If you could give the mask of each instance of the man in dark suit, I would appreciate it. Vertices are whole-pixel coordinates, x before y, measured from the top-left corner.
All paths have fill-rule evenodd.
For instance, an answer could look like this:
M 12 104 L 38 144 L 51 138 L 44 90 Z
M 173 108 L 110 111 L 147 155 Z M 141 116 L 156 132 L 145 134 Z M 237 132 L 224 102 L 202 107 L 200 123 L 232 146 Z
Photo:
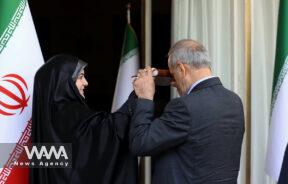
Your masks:
M 241 149 L 244 130 L 244 119 L 243 106 L 240 98 L 234 93 L 224 88 L 219 78 L 212 75 L 208 53 L 204 47 L 198 42 L 191 40 L 181 40 L 172 47 L 169 52 L 168 66 L 171 74 L 174 78 L 172 85 L 177 88 L 180 97 L 170 101 L 159 118 L 153 118 L 154 108 L 153 98 L 155 90 L 155 86 L 151 68 L 148 67 L 143 70 L 139 70 L 137 77 L 134 81 L 133 85 L 138 98 L 132 120 L 130 131 L 130 148 L 133 153 L 139 156 L 152 156 L 153 163 L 152 184 L 212 184 L 217 183 L 236 184 L 239 169 Z

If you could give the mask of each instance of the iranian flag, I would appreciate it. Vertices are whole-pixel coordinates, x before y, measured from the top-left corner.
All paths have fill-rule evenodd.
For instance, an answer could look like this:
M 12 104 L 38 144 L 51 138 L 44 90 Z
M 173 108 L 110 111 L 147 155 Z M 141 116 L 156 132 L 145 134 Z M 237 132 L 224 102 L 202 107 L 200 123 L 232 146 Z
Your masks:
M 271 109 L 271 120 L 269 136 L 267 155 L 267 163 L 266 168 L 268 174 L 276 181 L 278 181 L 278 184 L 288 184 L 288 152 L 287 148 L 288 138 L 288 72 L 287 74 L 288 68 L 288 0 L 281 0 L 279 5 L 278 24 L 275 64 L 274 74 L 273 89 Z
M 22 184 L 28 183 L 29 172 L 28 168 L 15 168 L 11 167 L 15 161 L 22 157 L 24 153 L 22 145 L 26 144 L 29 140 L 31 133 L 31 120 L 33 89 L 33 83 L 34 75 L 37 70 L 44 62 L 36 34 L 27 0 L 1 0 L 0 3 L 0 165 L 0 184 L 6 183 L 13 184 L 21 183 Z M 13 143 L 11 144 L 4 144 L 6 143 Z
M 136 75 L 139 67 L 139 58 L 138 47 L 137 38 L 135 33 L 131 25 L 128 23 L 126 27 L 123 46 L 122 49 L 122 53 L 117 79 L 114 95 L 112 107 L 112 112 L 115 112 L 117 110 L 122 106 L 129 96 L 133 89 L 133 87 L 132 83 L 134 79 L 131 76 Z

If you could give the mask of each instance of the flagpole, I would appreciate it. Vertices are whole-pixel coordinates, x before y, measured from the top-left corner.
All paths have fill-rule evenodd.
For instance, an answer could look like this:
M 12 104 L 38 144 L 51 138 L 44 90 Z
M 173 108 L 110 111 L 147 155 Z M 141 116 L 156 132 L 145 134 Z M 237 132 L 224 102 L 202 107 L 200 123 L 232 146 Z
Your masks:
M 130 14 L 131 10 L 131 5 L 130 1 L 127 5 L 127 24 L 129 24 L 130 26 L 131 22 L 131 18 Z

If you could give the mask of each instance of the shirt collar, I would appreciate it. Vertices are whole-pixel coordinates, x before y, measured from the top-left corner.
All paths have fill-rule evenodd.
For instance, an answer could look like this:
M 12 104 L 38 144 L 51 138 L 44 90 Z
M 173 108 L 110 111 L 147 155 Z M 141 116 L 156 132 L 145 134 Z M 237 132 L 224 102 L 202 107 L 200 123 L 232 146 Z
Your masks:
M 201 82 L 207 80 L 211 78 L 214 78 L 216 76 L 207 76 L 209 77 L 205 77 L 193 83 L 192 85 L 189 89 L 187 93 L 188 94 L 194 89 L 196 85 L 197 85 Z

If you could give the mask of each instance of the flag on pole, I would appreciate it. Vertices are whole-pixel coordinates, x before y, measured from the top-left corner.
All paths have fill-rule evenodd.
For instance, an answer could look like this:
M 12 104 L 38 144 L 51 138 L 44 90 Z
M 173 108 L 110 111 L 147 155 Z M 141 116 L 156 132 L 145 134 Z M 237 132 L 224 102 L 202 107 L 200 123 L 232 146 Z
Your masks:
M 288 49 L 288 0 L 281 0 L 279 5 L 278 24 L 276 51 L 273 86 L 273 91 L 271 109 L 271 120 L 269 136 L 267 152 L 267 159 L 266 168 L 267 172 L 274 180 L 279 182 L 278 184 L 288 184 L 288 162 L 287 158 L 288 130 L 288 117 L 287 119 L 288 111 Z
M 124 40 L 122 50 L 121 58 L 118 73 L 116 85 L 114 95 L 112 107 L 112 112 L 114 112 L 120 108 L 124 103 L 127 99 L 129 95 L 132 91 L 133 87 L 132 83 L 134 79 L 131 77 L 136 74 L 138 74 L 137 73 L 139 66 L 139 56 L 137 38 L 135 33 L 130 23 L 130 11 L 128 6 L 128 11 L 127 15 L 128 23 L 125 30 Z
M 13 147 L 7 151 L 7 154 L 0 154 L 0 160 L 4 160 L 5 164 L 0 166 L 0 183 L 9 183 L 14 184 L 19 183 L 23 184 L 28 183 L 29 172 L 28 168 L 11 168 L 11 164 L 24 155 L 23 147 L 17 146 L 26 144 L 29 140 L 31 133 L 31 114 L 32 110 L 33 84 L 34 75 L 38 68 L 44 63 L 30 11 L 27 0 L 1 0 L 0 3 L 0 144 L 7 143 L 17 143 L 15 147 Z M 4 149 L 2 145 L 0 149 Z

